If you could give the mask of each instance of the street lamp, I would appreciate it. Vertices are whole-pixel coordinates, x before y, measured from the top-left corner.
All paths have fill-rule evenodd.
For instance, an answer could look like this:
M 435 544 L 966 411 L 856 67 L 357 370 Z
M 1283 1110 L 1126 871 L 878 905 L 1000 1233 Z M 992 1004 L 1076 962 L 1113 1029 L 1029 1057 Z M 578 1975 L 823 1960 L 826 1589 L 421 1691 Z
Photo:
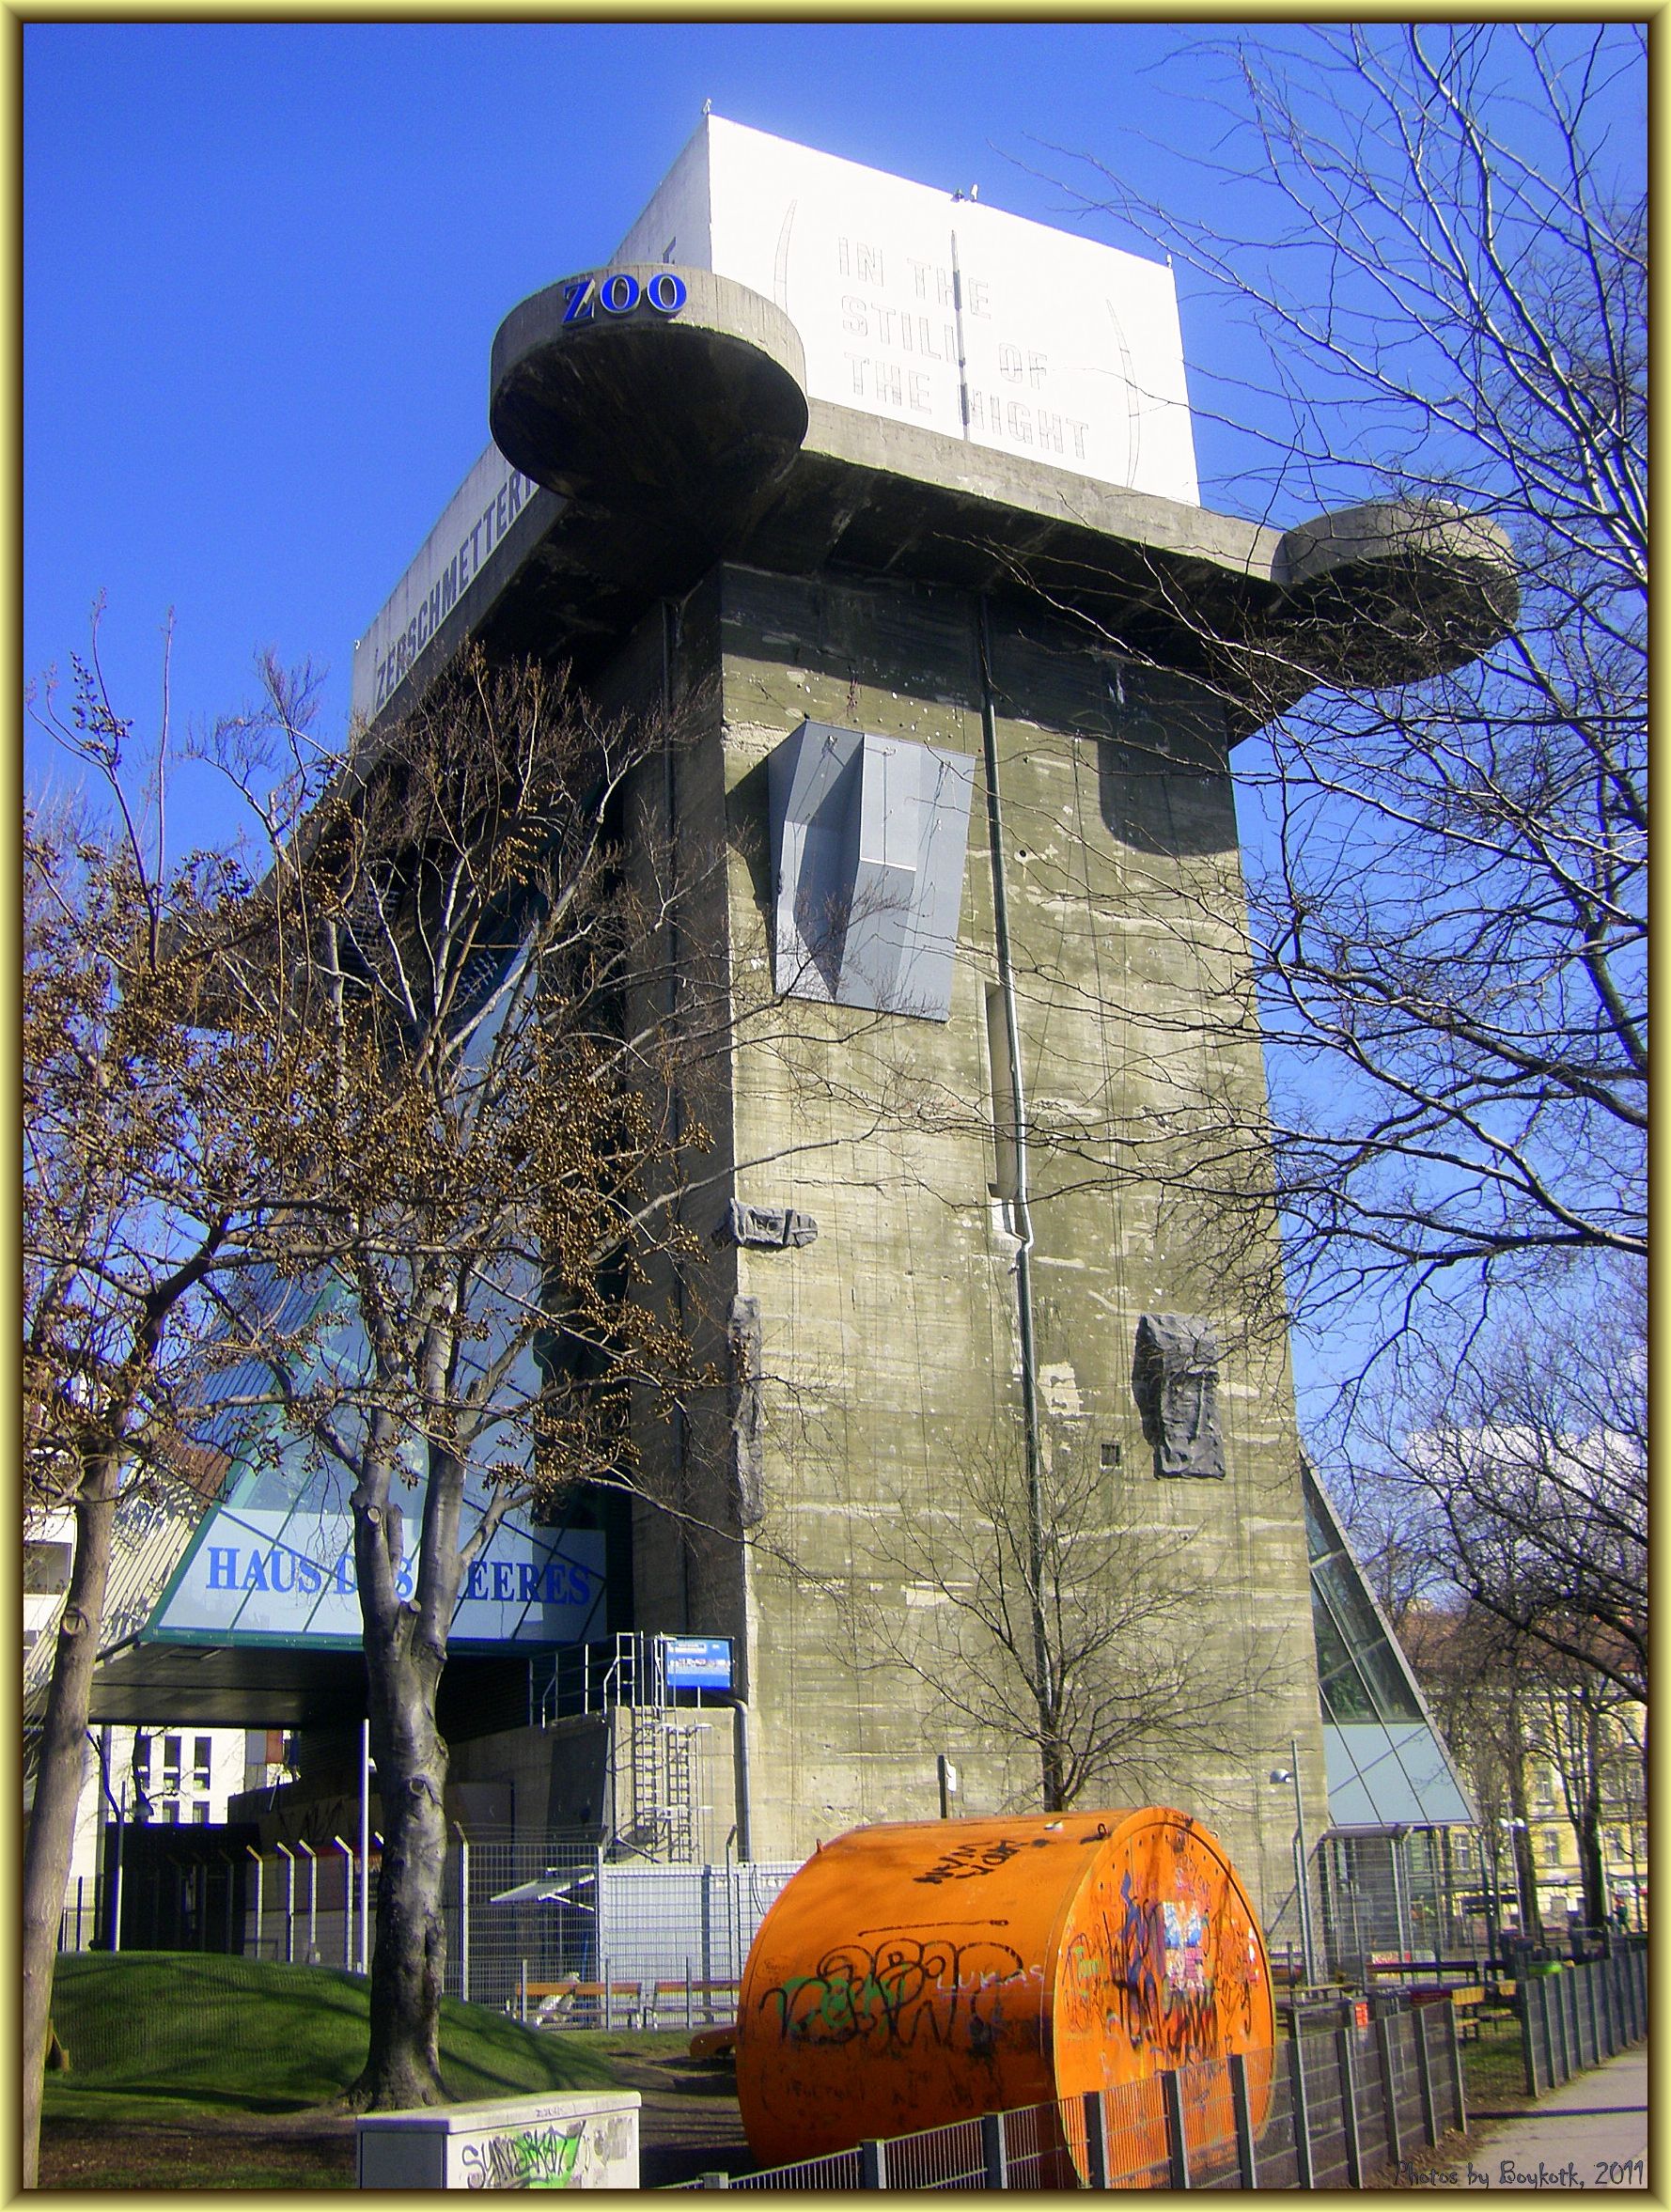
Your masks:
M 1303 1962 L 1307 1986 L 1316 1986 L 1317 1967 L 1307 1879 L 1308 1860 L 1299 1765 L 1297 1737 L 1291 1739 L 1292 1767 L 1272 1769 L 1269 1778 L 1273 1784 L 1292 1784 L 1296 1818 L 1293 1850 Z

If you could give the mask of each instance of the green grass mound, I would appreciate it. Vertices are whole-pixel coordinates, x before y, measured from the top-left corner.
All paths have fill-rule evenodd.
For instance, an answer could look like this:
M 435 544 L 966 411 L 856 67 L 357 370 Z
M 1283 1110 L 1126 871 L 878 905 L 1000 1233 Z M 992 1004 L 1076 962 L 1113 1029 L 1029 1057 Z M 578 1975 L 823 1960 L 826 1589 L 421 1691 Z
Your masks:
M 56 1963 L 53 2020 L 70 2057 L 70 2072 L 47 2076 L 46 2111 L 133 2116 L 234 2108 L 251 2111 L 288 2111 L 329 2100 L 349 2087 L 365 2064 L 368 2032 L 368 1985 L 342 1971 L 200 1953 L 63 1954 Z M 606 2058 L 556 2033 L 538 2034 L 498 2012 L 445 1999 L 440 2031 L 442 2081 L 456 2100 L 608 2086 L 613 2079 Z

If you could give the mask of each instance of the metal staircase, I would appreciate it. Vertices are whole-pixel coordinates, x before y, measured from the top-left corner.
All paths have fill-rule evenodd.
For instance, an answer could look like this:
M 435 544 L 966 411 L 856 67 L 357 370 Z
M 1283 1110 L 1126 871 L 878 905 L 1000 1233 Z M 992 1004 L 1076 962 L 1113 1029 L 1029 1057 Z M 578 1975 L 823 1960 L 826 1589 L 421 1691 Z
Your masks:
M 631 1633 L 619 1635 L 605 1688 L 604 1704 L 621 1716 L 611 1737 L 611 1854 L 640 1855 L 664 1863 L 693 1864 L 698 1860 L 697 1737 L 704 1727 L 670 1703 L 655 1641 Z

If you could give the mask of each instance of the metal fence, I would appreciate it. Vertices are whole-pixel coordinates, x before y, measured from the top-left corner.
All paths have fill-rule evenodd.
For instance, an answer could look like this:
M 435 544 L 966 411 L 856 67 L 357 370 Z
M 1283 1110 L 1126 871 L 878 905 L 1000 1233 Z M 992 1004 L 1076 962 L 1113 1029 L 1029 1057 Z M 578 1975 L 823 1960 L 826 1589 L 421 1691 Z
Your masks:
M 1216 2061 L 1204 2062 L 1083 2096 L 982 2115 L 763 2173 L 732 2177 L 712 2173 L 685 2187 L 770 2189 L 910 2189 L 1102 2188 L 1291 2189 L 1354 2188 L 1401 2168 L 1415 2151 L 1467 2125 L 1460 2053 L 1451 2007 L 1435 2003 Z
M 1516 2008 L 1520 2017 L 1526 2093 L 1536 2097 L 1646 2036 L 1648 2021 L 1647 1949 L 1632 1942 L 1596 1959 L 1523 1970 L 1516 1986 Z
M 658 1986 L 679 1984 L 683 1994 L 661 1987 L 661 2008 L 674 2023 L 734 2017 L 734 1987 L 761 1919 L 799 1862 L 678 1865 L 613 1860 L 589 1841 L 467 1832 L 453 1828 L 443 1878 L 446 1994 L 539 2017 L 541 1991 L 563 1982 L 624 1984 L 636 1993 L 614 2007 L 622 2021 L 655 2010 Z M 381 1870 L 381 1839 L 374 1833 L 367 1860 L 347 1837 L 269 1851 L 213 1849 L 203 1860 L 132 1864 L 118 1877 L 126 1893 L 117 1900 L 127 1947 L 216 1951 L 274 1961 L 360 1971 L 374 1943 Z M 102 1939 L 110 1912 L 90 1883 L 77 1886 L 60 1924 L 60 1950 L 81 1950 Z M 596 2006 L 571 2005 L 549 2010 L 541 2025 L 595 2025 Z M 211 1873 L 219 1878 L 210 1911 L 197 1894 Z

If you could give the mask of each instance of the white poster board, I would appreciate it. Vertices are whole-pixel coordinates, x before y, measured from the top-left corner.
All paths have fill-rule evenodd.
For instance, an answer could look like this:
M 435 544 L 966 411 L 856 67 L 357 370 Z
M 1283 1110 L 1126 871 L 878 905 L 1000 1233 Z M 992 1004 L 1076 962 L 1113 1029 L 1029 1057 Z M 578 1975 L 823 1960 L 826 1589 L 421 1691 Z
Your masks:
M 1164 265 L 713 117 L 706 117 L 614 258 L 707 267 L 772 299 L 794 322 L 805 350 L 808 390 L 815 398 L 896 419 L 1112 484 L 1196 505 L 1198 492 L 1173 274 Z

